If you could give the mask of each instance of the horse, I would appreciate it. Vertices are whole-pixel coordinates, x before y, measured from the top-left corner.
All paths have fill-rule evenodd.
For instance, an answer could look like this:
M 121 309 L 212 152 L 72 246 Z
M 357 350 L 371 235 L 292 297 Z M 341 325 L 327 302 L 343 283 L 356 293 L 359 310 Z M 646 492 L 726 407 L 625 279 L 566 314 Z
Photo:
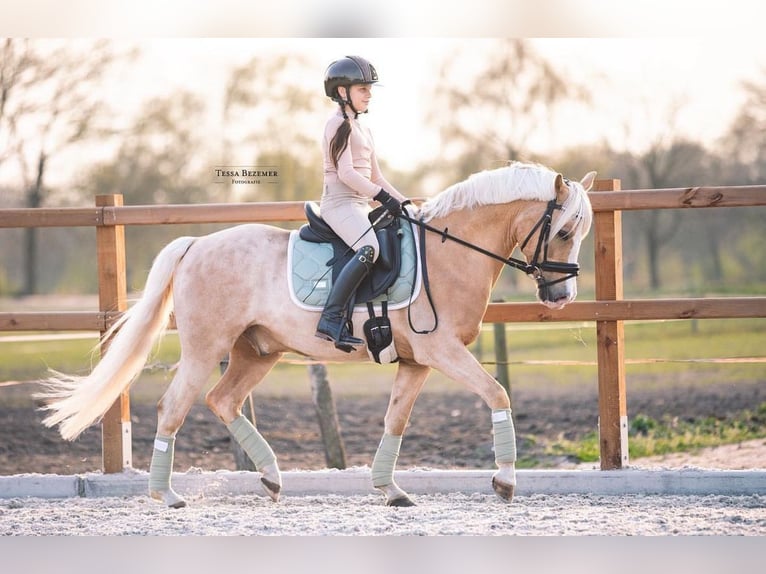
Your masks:
M 155 343 L 163 333 L 173 312 L 182 354 L 174 376 L 157 405 L 157 429 L 149 476 L 149 496 L 175 509 L 187 503 L 170 485 L 176 436 L 194 402 L 223 357 L 229 354 L 229 367 L 205 396 L 206 404 L 227 427 L 253 461 L 266 494 L 277 503 L 283 487 L 276 455 L 254 424 L 242 415 L 241 409 L 247 397 L 287 351 L 318 361 L 371 361 L 363 346 L 346 353 L 314 334 L 319 313 L 300 308 L 289 298 L 286 260 L 290 231 L 267 224 L 243 224 L 203 236 L 176 238 L 159 251 L 150 269 L 142 296 L 117 320 L 102 340 L 109 340 L 108 350 L 89 375 L 78 378 L 55 372 L 38 395 L 48 413 L 43 424 L 58 427 L 63 440 L 72 440 L 99 419 L 140 374 Z M 511 502 L 516 484 L 516 442 L 509 397 L 503 387 L 485 370 L 466 347 L 477 338 L 493 287 L 505 265 L 518 244 L 526 262 L 520 266 L 537 282 L 537 297 L 543 305 L 556 310 L 576 299 L 577 254 L 593 220 L 588 193 L 597 174 L 589 172 L 578 183 L 541 164 L 513 162 L 501 167 L 480 171 L 438 193 L 418 208 L 406 207 L 404 216 L 432 229 L 443 229 L 444 238 L 420 246 L 426 259 L 429 282 L 428 298 L 419 292 L 405 308 L 389 312 L 398 365 L 384 419 L 384 432 L 370 468 L 373 486 L 384 494 L 388 506 L 411 506 L 415 503 L 395 482 L 394 473 L 404 433 L 415 402 L 433 368 L 460 383 L 481 398 L 491 411 L 496 470 L 492 476 L 492 488 L 501 499 Z M 438 312 L 438 328 L 427 333 L 413 328 L 433 320 Z M 351 316 L 353 322 L 364 321 L 366 309 L 358 305 Z

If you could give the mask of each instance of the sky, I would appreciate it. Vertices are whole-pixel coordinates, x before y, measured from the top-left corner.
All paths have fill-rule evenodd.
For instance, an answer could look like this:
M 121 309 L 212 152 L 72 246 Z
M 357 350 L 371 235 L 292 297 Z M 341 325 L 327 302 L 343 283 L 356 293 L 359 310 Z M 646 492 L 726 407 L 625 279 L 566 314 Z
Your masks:
M 397 169 L 406 170 L 425 158 L 439 158 L 438 125 L 427 125 L 428 97 L 439 62 L 456 48 L 480 53 L 495 36 L 525 37 L 562 75 L 592 88 L 592 107 L 568 105 L 558 111 L 553 128 L 540 131 L 531 143 L 532 150 L 544 158 L 564 148 L 607 141 L 614 149 L 639 152 L 673 124 L 679 133 L 713 148 L 743 103 L 742 80 L 766 83 L 766 44 L 760 29 L 760 2 L 750 0 L 707 1 L 648 0 L 632 3 L 580 0 L 575 5 L 566 0 L 537 0 L 535 4 L 520 0 L 474 0 L 470 2 L 368 2 L 361 8 L 345 0 L 318 2 L 283 0 L 265 12 L 252 5 L 219 0 L 214 5 L 195 0 L 157 2 L 134 1 L 129 8 L 104 1 L 73 0 L 65 5 L 45 0 L 8 1 L 0 30 L 4 35 L 63 38 L 73 41 L 82 38 L 109 37 L 122 46 L 140 45 L 141 54 L 135 64 L 112 75 L 106 98 L 118 113 L 130 117 L 147 99 L 183 88 L 202 95 L 211 106 L 207 124 L 199 128 L 213 132 L 220 127 L 218 108 L 228 73 L 258 53 L 303 52 L 317 65 L 317 78 L 310 78 L 331 114 L 334 105 L 322 97 L 321 79 L 327 63 L 344 54 L 361 54 L 375 65 L 382 79 L 365 122 L 374 130 L 379 155 Z M 62 180 L 78 167 L 67 157 L 58 166 Z M 333 31 L 379 37 L 330 37 Z
M 681 133 L 712 148 L 745 102 L 741 83 L 745 80 L 766 84 L 766 41 L 756 37 L 720 39 L 696 38 L 537 38 L 529 41 L 565 77 L 589 86 L 593 99 L 591 106 L 573 105 L 559 110 L 552 130 L 541 130 L 530 144 L 534 151 L 545 156 L 563 148 L 606 141 L 616 149 L 639 152 L 674 122 Z M 252 56 L 286 51 L 304 54 L 317 64 L 316 77 L 303 79 L 309 85 L 315 85 L 318 96 L 326 104 L 328 116 L 336 107 L 322 95 L 322 81 L 325 65 L 344 54 L 361 54 L 375 65 L 382 81 L 375 89 L 370 113 L 362 119 L 372 127 L 380 156 L 398 169 L 409 170 L 420 159 L 437 157 L 439 148 L 438 126 L 426 124 L 428 96 L 437 76 L 437 67 L 447 54 L 460 50 L 481 54 L 493 40 L 470 38 L 254 39 L 242 39 L 167 39 L 127 40 L 125 45 L 138 44 L 142 55 L 129 70 L 120 72 L 119 83 L 112 86 L 112 105 L 126 112 L 151 96 L 166 94 L 181 87 L 203 95 L 211 106 L 209 129 L 215 129 L 225 82 L 230 70 L 247 62 Z

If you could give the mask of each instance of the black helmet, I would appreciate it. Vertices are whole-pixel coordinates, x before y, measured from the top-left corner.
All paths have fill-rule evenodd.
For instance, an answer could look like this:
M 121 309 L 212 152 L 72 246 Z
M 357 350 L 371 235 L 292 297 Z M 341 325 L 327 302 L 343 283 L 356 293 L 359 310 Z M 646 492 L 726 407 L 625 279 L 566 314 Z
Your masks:
M 341 98 L 337 89 L 340 86 L 346 86 L 348 91 L 348 86 L 356 84 L 372 84 L 378 82 L 378 76 L 374 67 L 364 58 L 357 56 L 346 56 L 331 63 L 326 70 L 324 84 L 326 95 L 330 98 L 339 103 L 345 103 Z

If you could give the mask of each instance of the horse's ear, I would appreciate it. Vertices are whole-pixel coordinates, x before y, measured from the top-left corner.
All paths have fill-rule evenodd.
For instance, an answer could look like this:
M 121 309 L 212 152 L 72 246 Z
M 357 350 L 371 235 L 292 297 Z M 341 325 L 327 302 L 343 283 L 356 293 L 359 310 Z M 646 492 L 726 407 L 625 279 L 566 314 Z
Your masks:
M 568 191 L 568 189 L 564 183 L 562 174 L 557 174 L 555 180 L 554 184 L 557 198 L 561 199 L 565 196 Z
M 584 176 L 580 182 L 586 192 L 591 189 L 595 180 L 597 173 L 596 171 L 591 171 Z

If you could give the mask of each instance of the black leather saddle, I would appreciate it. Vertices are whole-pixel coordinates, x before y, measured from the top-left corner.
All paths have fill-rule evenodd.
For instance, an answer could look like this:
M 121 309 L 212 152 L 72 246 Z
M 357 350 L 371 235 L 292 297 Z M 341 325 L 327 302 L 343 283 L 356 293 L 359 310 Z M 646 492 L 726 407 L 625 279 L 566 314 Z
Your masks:
M 355 303 L 363 303 L 375 299 L 385 292 L 398 278 L 401 265 L 401 247 L 402 233 L 400 219 L 391 215 L 382 206 L 370 211 L 369 218 L 374 228 L 381 249 L 372 272 L 362 283 L 356 291 Z M 316 243 L 331 243 L 333 250 L 333 257 L 327 262 L 327 266 L 332 268 L 333 283 L 342 269 L 351 258 L 356 250 L 362 247 L 361 243 L 351 248 L 341 239 L 321 217 L 318 203 L 306 201 L 304 209 L 308 222 L 299 229 L 299 237 L 305 241 Z

